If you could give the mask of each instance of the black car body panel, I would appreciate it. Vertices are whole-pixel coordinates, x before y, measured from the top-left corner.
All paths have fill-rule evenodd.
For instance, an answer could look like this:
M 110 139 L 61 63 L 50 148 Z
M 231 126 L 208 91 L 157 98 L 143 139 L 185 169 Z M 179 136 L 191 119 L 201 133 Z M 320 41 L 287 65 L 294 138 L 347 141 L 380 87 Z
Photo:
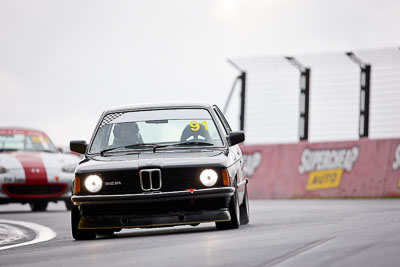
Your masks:
M 128 167 L 134 169 L 145 168 L 153 166 L 161 168 L 166 168 L 186 166 L 199 167 L 206 167 L 211 165 L 225 167 L 229 164 L 228 159 L 222 150 L 211 150 L 203 149 L 186 151 L 188 150 L 163 151 L 160 149 L 154 153 L 148 151 L 144 151 L 140 153 L 133 153 L 126 155 L 116 155 L 103 157 L 99 156 L 90 157 L 88 161 L 80 164 L 77 173 L 89 173 L 95 171 L 124 169 Z
M 74 239 L 78 239 L 94 235 L 83 235 L 90 233 L 88 229 L 112 229 L 138 227 L 152 227 L 188 224 L 196 224 L 204 222 L 227 222 L 231 221 L 233 198 L 237 198 L 237 205 L 242 205 L 245 200 L 246 174 L 241 151 L 237 144 L 231 144 L 229 138 L 230 128 L 217 107 L 202 104 L 154 105 L 138 106 L 112 109 L 103 113 L 90 142 L 87 146 L 85 157 L 76 168 L 72 200 L 75 206 L 72 212 L 72 223 Z M 117 112 L 118 116 L 124 112 L 148 110 L 176 109 L 204 109 L 209 112 L 221 139 L 221 144 L 212 146 L 167 146 L 154 149 L 132 149 L 112 151 L 105 153 L 91 153 L 95 135 L 104 124 L 104 119 Z M 92 193 L 86 188 L 85 181 L 90 176 L 101 177 L 102 185 L 99 191 Z M 211 170 L 218 178 L 213 186 L 208 186 L 199 180 L 202 173 Z M 78 146 L 75 150 L 85 150 L 80 144 L 87 145 L 82 141 L 75 141 Z M 234 132 L 238 141 L 241 133 Z

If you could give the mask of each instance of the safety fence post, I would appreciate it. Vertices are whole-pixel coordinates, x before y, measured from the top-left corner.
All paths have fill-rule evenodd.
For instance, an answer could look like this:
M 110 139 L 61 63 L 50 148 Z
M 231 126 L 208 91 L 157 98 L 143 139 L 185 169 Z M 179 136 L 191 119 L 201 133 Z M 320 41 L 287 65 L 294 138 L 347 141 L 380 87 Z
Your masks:
M 300 72 L 300 92 L 299 115 L 299 141 L 308 140 L 309 116 L 309 109 L 310 87 L 310 81 L 311 69 L 306 67 L 293 57 L 286 57 L 286 59 L 296 67 Z
M 360 67 L 360 101 L 359 124 L 359 136 L 360 138 L 364 137 L 368 137 L 369 133 L 369 109 L 370 89 L 371 69 L 371 65 L 364 62 L 352 52 L 346 52 L 346 55 L 355 63 Z
M 234 89 L 235 89 L 237 80 L 241 80 L 241 92 L 240 96 L 241 100 L 240 105 L 240 118 L 239 116 L 240 122 L 240 130 L 244 131 L 245 119 L 245 109 L 246 89 L 246 72 L 243 70 L 232 61 L 228 59 L 228 63 L 229 63 L 235 68 L 241 72 L 241 73 L 235 80 L 227 100 L 224 109 L 224 113 L 226 112 L 230 102 Z

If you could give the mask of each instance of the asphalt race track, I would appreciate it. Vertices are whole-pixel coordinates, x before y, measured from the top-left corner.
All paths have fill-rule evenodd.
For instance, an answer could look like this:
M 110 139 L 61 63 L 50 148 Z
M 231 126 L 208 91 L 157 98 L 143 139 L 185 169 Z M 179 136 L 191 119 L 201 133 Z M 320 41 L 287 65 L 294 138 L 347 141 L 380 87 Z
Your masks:
M 25 221 L 47 226 L 58 234 L 55 238 L 45 242 L 3 250 L 0 250 L 0 266 L 157 266 L 398 266 L 400 262 L 400 199 L 362 200 L 316 200 L 254 200 L 250 202 L 251 214 L 251 223 L 237 230 L 217 231 L 213 224 L 202 224 L 196 227 L 187 226 L 170 228 L 140 229 L 124 230 L 113 237 L 99 238 L 93 241 L 74 241 L 70 235 L 69 212 L 65 211 L 63 203 L 49 205 L 49 212 L 30 213 L 29 207 L 16 204 L 0 206 L 0 219 Z

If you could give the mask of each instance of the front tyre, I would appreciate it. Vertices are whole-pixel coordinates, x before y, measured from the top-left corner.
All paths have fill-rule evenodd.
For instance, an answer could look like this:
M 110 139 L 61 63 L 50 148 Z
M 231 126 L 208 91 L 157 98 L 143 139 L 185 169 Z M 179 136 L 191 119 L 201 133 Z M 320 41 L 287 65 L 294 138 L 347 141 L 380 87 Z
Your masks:
M 66 208 L 68 211 L 72 210 L 73 204 L 71 200 L 69 199 L 64 201 L 65 203 Z
M 96 230 L 96 234 L 102 236 L 113 236 L 115 231 L 113 230 L 115 229 L 98 229 L 100 230 Z
M 47 209 L 48 203 L 49 202 L 43 201 L 36 201 L 38 202 L 33 202 L 29 203 L 31 210 L 31 211 L 36 212 L 41 211 L 45 211 Z
M 219 230 L 235 229 L 239 228 L 240 224 L 240 214 L 239 207 L 238 192 L 236 184 L 235 187 L 235 192 L 233 196 L 231 198 L 229 206 L 229 210 L 231 218 L 231 221 L 225 222 L 216 222 L 216 228 Z
M 78 229 L 80 218 L 79 210 L 77 206 L 73 206 L 71 210 L 71 223 L 72 237 L 76 240 L 91 240 L 96 238 L 96 234 L 94 230 L 80 229 Z
M 249 202 L 247 190 L 247 186 L 246 184 L 242 205 L 241 203 L 239 210 L 240 208 L 240 224 L 243 225 L 247 225 L 249 222 L 250 213 L 249 210 Z

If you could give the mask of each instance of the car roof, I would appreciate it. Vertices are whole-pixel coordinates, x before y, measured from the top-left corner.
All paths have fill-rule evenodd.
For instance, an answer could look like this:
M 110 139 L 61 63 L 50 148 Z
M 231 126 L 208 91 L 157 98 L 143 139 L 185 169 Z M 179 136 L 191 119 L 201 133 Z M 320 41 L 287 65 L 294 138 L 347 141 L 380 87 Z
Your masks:
M 25 127 L 8 126 L 0 126 L 0 130 L 16 130 L 27 131 L 38 132 L 45 133 L 44 131 L 33 128 Z
M 156 109 L 177 108 L 211 108 L 211 105 L 206 103 L 194 102 L 166 102 L 164 103 L 146 103 L 140 104 L 130 105 L 115 107 L 105 110 L 105 114 L 106 113 L 121 111 L 135 110 L 152 109 Z

